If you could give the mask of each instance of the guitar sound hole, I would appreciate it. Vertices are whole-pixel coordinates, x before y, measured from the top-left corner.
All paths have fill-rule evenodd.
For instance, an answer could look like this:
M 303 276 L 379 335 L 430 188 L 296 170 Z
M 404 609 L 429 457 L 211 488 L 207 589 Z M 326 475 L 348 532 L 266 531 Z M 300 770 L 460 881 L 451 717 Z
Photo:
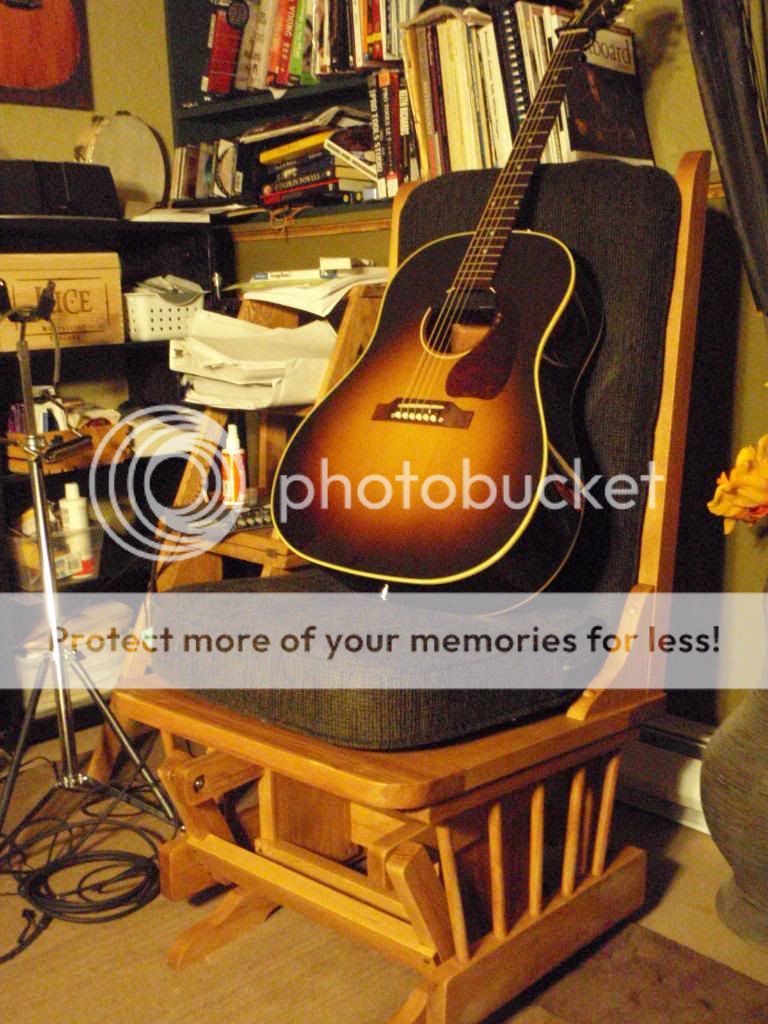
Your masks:
M 442 303 L 429 311 L 424 323 L 423 334 L 424 342 L 430 350 L 440 353 L 458 353 L 468 351 L 476 347 L 485 337 L 498 320 L 498 310 L 496 293 L 492 288 L 459 291 L 454 289 L 448 291 Z

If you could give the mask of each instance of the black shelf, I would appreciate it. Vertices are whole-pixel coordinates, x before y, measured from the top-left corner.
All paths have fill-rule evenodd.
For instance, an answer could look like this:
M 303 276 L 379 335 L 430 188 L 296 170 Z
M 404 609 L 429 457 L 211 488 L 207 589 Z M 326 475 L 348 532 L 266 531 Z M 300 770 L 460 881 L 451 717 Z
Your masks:
M 118 219 L 75 217 L 0 215 L 0 253 L 115 251 L 120 257 L 123 290 L 127 290 L 145 278 L 171 273 L 196 281 L 201 287 L 210 288 L 213 271 L 219 271 L 225 284 L 234 282 L 234 253 L 228 224 L 222 222 L 134 221 Z
M 282 97 L 275 98 L 269 90 L 262 90 L 246 93 L 236 93 L 227 99 L 217 99 L 202 95 L 198 101 L 189 101 L 175 111 L 175 116 L 182 120 L 209 117 L 267 107 L 274 109 L 277 104 L 280 108 L 296 103 L 302 103 L 315 98 L 337 97 L 339 93 L 352 92 L 358 95 L 365 84 L 365 76 L 350 75 L 330 78 L 312 86 L 298 86 L 287 89 Z

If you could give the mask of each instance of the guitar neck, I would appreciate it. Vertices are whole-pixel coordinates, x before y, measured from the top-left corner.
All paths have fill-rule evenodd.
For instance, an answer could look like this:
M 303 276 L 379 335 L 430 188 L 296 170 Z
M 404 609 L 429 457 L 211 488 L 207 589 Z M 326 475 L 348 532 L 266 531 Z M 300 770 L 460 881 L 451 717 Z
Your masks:
M 516 138 L 506 164 L 500 172 L 454 281 L 454 286 L 487 287 L 491 285 L 509 237 L 517 222 L 522 202 L 556 120 L 573 71 L 592 35 L 588 28 L 566 28 L 561 33 L 558 44 Z

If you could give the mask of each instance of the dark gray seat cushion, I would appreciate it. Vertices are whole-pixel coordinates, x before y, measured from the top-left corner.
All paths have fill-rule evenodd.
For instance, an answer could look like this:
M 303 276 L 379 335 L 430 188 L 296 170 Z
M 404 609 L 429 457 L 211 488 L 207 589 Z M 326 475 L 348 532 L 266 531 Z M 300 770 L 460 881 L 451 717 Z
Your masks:
M 584 419 L 593 462 L 604 476 L 623 473 L 638 481 L 648 470 L 660 390 L 667 309 L 674 268 L 680 205 L 678 188 L 671 176 L 661 170 L 609 161 L 542 166 L 535 175 L 520 224 L 556 236 L 589 266 L 600 284 L 606 319 L 604 339 L 592 366 L 584 398 Z M 454 688 L 437 690 L 409 689 L 405 679 L 401 689 L 351 689 L 347 678 L 342 689 L 264 689 L 271 681 L 260 680 L 259 688 L 206 691 L 210 701 L 341 744 L 376 749 L 395 749 L 445 742 L 561 708 L 588 682 L 578 661 L 566 659 L 551 670 L 562 675 L 563 689 L 535 687 L 539 679 L 513 680 L 516 685 L 498 689 L 466 689 L 459 680 Z M 633 508 L 589 517 L 563 579 L 566 589 L 626 592 L 636 579 L 645 495 Z M 497 172 L 454 173 L 423 184 L 405 203 L 400 232 L 400 259 L 436 236 L 473 229 Z M 319 570 L 308 568 L 285 578 L 240 580 L 201 590 L 228 588 L 258 592 L 287 589 L 344 589 L 344 582 Z M 184 686 L 171 659 L 158 659 L 157 667 L 170 683 Z

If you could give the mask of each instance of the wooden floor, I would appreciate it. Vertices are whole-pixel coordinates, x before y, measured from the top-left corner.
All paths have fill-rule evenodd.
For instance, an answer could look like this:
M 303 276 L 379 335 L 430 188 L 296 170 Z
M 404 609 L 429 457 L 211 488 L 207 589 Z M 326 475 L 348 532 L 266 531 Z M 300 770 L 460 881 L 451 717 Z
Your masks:
M 220 1024 L 235 1020 L 256 1024 L 384 1024 L 414 985 L 414 974 L 284 908 L 258 930 L 181 973 L 166 967 L 165 953 L 178 932 L 210 912 L 210 908 L 171 904 L 159 899 L 137 913 L 115 922 L 86 926 L 55 921 L 29 949 L 0 968 L 3 1018 L 18 1024 L 143 1024 L 148 1020 L 165 1024 Z M 618 827 L 632 842 L 649 850 L 651 889 L 648 907 L 638 919 L 490 1020 L 490 1024 L 596 1024 L 613 1019 L 638 1024 L 768 1024 L 768 968 L 768 950 L 743 943 L 721 925 L 714 910 L 714 894 L 728 869 L 708 836 L 620 806 Z M 31 766 L 24 774 L 16 794 L 17 813 L 28 809 L 51 778 L 44 766 Z M 20 900 L 0 899 L 0 949 L 11 947 L 22 925 Z M 667 969 L 669 991 L 662 1001 L 647 980 Z M 631 1016 L 616 1001 L 639 999 Z M 700 961 L 696 952 L 725 965 L 722 969 Z

